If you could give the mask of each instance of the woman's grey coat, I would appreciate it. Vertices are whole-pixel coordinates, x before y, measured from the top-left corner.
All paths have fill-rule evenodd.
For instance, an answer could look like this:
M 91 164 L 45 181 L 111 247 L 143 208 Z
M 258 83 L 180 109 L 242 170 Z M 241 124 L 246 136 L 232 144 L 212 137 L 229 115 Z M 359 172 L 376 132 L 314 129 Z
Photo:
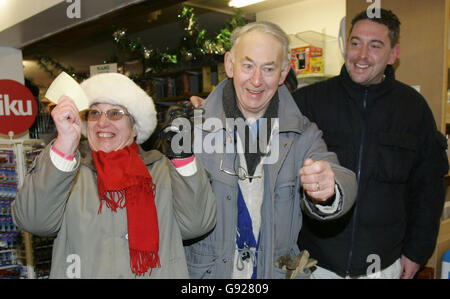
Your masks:
M 49 157 L 50 144 L 38 157 L 18 194 L 13 206 L 13 218 L 18 227 L 39 236 L 57 236 L 54 243 L 50 278 L 136 278 L 130 268 L 126 209 L 118 209 L 116 213 L 104 207 L 99 215 L 99 202 L 96 173 L 90 150 L 86 153 L 82 153 L 81 161 L 76 169 L 70 172 L 62 172 L 55 167 Z M 216 203 L 208 179 L 200 161 L 196 158 L 197 174 L 187 177 L 181 176 L 166 157 L 156 151 L 145 152 L 140 150 L 140 155 L 147 167 L 156 186 L 155 202 L 158 216 L 159 234 L 159 253 L 161 268 L 152 269 L 151 277 L 148 272 L 141 278 L 188 278 L 187 266 L 182 243 L 183 239 L 191 239 L 204 234 L 213 229 L 216 222 Z M 80 152 L 76 158 L 80 160 Z

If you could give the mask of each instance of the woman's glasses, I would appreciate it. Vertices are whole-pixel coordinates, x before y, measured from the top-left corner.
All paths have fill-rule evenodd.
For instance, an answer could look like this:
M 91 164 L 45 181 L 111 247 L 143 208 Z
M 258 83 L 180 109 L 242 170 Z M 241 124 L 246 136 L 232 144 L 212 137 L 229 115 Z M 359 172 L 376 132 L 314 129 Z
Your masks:
M 124 110 L 116 109 L 110 109 L 105 112 L 95 109 L 91 109 L 87 110 L 87 120 L 90 121 L 98 121 L 104 113 L 108 120 L 115 121 L 121 120 L 123 116 L 128 115 L 126 116 L 130 115 L 130 114 L 123 111 Z

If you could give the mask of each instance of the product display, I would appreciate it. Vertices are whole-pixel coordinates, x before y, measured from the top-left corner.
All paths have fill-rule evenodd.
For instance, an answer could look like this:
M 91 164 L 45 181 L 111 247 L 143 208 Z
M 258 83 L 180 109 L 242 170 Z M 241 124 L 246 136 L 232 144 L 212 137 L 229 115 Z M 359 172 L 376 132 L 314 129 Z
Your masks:
M 48 278 L 50 270 L 53 238 L 44 238 L 31 236 L 31 244 L 25 244 L 25 239 L 24 235 L 29 233 L 19 231 L 13 221 L 11 214 L 11 205 L 15 198 L 20 184 L 19 180 L 19 176 L 23 176 L 31 167 L 35 158 L 42 150 L 34 148 L 33 144 L 25 146 L 19 142 L 20 146 L 14 145 L 12 149 L 10 143 L 4 144 L 0 143 L 0 279 L 43 278 Z M 26 256 L 32 257 L 30 262 L 27 260 Z M 17 155 L 21 155 L 19 160 Z
M 323 49 L 319 47 L 309 46 L 304 47 L 300 47 L 291 49 L 291 61 L 293 69 L 295 70 L 297 75 L 301 75 L 322 74 L 324 71 L 324 64 Z
M 50 237 L 43 237 L 33 236 L 32 240 L 33 254 L 34 266 L 37 279 L 48 279 L 50 274 L 51 263 L 52 255 L 53 244 L 54 238 Z
M 0 150 L 0 278 L 20 278 L 23 272 L 23 268 L 19 263 L 17 256 L 17 248 L 20 238 L 20 233 L 13 222 L 11 215 L 11 204 L 17 192 L 17 179 L 15 157 L 13 150 Z

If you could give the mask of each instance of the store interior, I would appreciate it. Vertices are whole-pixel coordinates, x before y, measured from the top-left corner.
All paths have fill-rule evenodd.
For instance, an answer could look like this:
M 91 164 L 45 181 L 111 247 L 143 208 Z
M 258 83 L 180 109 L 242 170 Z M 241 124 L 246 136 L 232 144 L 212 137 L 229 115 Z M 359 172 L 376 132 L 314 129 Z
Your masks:
M 112 69 L 133 78 L 154 99 L 158 112 L 158 121 L 163 122 L 167 108 L 178 102 L 188 100 L 191 95 L 206 97 L 224 77 L 223 58 L 231 30 L 242 23 L 264 20 L 276 23 L 290 36 L 292 49 L 315 47 L 320 49 L 320 68 L 297 72 L 298 88 L 339 74 L 343 62 L 344 40 L 349 21 L 346 17 L 367 8 L 371 1 L 359 0 L 267 0 L 239 8 L 229 6 L 230 0 L 123 0 L 81 1 L 47 0 L 33 6 L 26 0 L 0 0 L 0 79 L 11 79 L 23 83 L 33 92 L 39 107 L 36 121 L 28 131 L 13 139 L 0 133 L 0 184 L 19 181 L 41 148 L 53 138 L 56 131 L 49 113 L 45 92 L 58 74 L 64 71 L 80 82 L 94 74 Z M 450 122 L 450 99 L 447 94 L 450 65 L 450 44 L 449 35 L 450 0 L 433 0 L 433 5 L 420 0 L 384 0 L 383 4 L 396 11 L 403 21 L 402 50 L 401 58 L 396 66 L 398 79 L 418 89 L 426 98 L 432 110 L 439 130 L 446 135 Z M 45 238 L 17 232 L 12 223 L 9 206 L 15 191 L 5 189 L 0 197 L 3 241 L 4 248 L 0 247 L 0 278 L 48 278 L 51 258 L 52 238 Z M 442 218 L 441 230 L 435 252 L 426 265 L 431 271 L 427 278 L 440 278 L 441 257 L 444 251 L 450 247 L 450 214 Z M 144 146 L 150 149 L 157 145 L 156 134 Z M 22 156 L 18 159 L 18 150 Z

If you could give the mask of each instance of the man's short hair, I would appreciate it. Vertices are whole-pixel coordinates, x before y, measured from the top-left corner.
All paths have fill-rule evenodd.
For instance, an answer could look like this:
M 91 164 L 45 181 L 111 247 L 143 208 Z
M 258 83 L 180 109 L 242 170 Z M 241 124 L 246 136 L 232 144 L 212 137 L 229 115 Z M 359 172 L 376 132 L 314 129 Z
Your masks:
M 391 48 L 398 44 L 400 35 L 400 27 L 401 23 L 399 19 L 392 11 L 381 8 L 380 11 L 380 17 L 369 17 L 366 10 L 363 11 L 355 16 L 351 22 L 352 26 L 350 32 L 352 32 L 354 26 L 358 21 L 365 20 L 370 20 L 384 25 L 388 27 L 389 31 L 389 36 L 391 44 Z
M 254 30 L 258 30 L 261 32 L 267 33 L 271 35 L 281 42 L 284 55 L 283 63 L 282 68 L 286 67 L 289 62 L 290 64 L 290 57 L 289 38 L 285 32 L 277 25 L 273 23 L 265 21 L 260 21 L 256 22 L 249 23 L 241 27 L 236 28 L 232 33 L 231 38 L 231 58 L 234 63 L 234 47 L 237 43 L 242 35 L 246 33 Z

